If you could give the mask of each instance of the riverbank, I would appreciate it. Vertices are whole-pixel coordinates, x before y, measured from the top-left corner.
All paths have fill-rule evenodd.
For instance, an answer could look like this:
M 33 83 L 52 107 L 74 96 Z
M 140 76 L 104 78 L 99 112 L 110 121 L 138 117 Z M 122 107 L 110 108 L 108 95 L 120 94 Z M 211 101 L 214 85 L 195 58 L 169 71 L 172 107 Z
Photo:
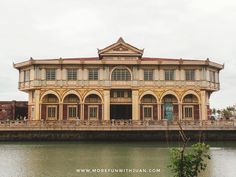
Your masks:
M 148 131 L 29 131 L 31 130 L 25 131 L 16 131 L 13 130 L 9 131 L 0 131 L 0 141 L 92 141 L 119 141 L 117 140 L 124 141 L 171 141 L 175 142 L 180 140 L 180 136 L 178 131 L 172 130 Z M 199 139 L 207 141 L 236 141 L 236 131 L 232 130 L 212 131 L 203 130 L 205 131 L 193 130 L 186 130 L 185 132 L 186 136 L 190 137 L 190 141 L 198 141 Z

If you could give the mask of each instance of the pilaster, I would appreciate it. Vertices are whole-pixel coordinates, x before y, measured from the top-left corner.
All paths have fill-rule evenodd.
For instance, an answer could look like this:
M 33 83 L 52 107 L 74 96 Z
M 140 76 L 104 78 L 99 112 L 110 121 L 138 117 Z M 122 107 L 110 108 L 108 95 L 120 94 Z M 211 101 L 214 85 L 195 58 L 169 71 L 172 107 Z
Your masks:
M 207 112 L 206 97 L 206 91 L 202 90 L 204 91 L 201 91 L 201 118 L 199 119 L 203 120 L 207 120 Z
M 158 110 L 157 108 L 158 112 L 158 120 L 161 120 L 161 103 L 159 103 L 157 104 Z
M 141 119 L 139 117 L 139 101 L 138 90 L 132 90 L 132 120 L 137 120 Z
M 104 114 L 104 120 L 110 120 L 110 90 L 105 90 L 104 93 L 104 105 L 103 109 L 104 107 L 104 112 L 103 110 Z
M 183 118 L 182 112 L 183 114 L 182 107 L 183 107 L 181 102 L 180 104 L 179 102 L 178 107 L 179 115 L 178 120 L 182 120 Z
M 59 108 L 58 112 L 59 110 L 59 115 L 58 119 L 61 120 L 63 120 L 63 103 L 59 103 Z
M 34 106 L 35 104 L 34 109 L 34 117 L 33 115 L 35 121 L 36 120 L 40 120 L 40 90 L 35 90 L 34 95 Z

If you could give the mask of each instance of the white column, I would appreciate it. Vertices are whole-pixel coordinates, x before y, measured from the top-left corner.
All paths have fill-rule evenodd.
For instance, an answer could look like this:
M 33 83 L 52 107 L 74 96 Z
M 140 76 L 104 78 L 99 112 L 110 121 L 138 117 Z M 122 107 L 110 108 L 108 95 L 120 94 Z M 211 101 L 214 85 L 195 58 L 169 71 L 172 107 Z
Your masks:
M 104 120 L 110 120 L 110 90 L 105 90 L 104 93 Z
M 34 103 L 35 107 L 34 105 L 34 117 L 33 115 L 34 119 L 35 120 L 40 120 L 40 91 L 39 90 L 35 90 Z
M 139 105 L 138 90 L 132 90 L 132 120 L 140 120 L 139 113 L 139 107 L 138 109 Z

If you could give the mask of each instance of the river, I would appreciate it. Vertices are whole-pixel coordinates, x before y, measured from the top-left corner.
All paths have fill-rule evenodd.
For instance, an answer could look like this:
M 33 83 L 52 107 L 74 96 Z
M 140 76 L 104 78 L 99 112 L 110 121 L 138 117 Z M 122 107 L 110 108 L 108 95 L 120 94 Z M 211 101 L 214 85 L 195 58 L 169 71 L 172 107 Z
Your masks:
M 179 143 L 153 142 L 0 142 L 0 177 L 77 177 L 75 176 L 84 177 L 153 177 L 169 177 L 173 176 L 167 166 L 169 164 L 170 152 L 170 147 L 177 147 L 181 145 Z M 206 171 L 200 174 L 200 177 L 236 177 L 236 142 L 210 142 L 211 147 L 210 152 L 212 159 L 206 162 L 208 165 Z

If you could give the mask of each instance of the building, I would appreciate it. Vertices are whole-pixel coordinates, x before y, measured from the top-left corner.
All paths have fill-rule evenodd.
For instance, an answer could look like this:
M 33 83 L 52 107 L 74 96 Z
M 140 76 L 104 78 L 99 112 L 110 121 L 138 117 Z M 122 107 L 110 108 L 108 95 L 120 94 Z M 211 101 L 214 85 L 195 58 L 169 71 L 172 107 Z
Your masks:
M 14 101 L 0 101 L 0 120 L 10 120 L 23 119 L 23 118 L 28 116 L 28 102 L 26 101 L 18 101 L 12 100 Z
M 75 119 L 86 120 L 104 120 L 121 119 L 144 120 L 160 120 L 164 119 L 173 120 L 208 120 L 209 99 L 212 92 L 219 90 L 219 73 L 223 66 L 207 59 L 203 60 L 170 59 L 164 58 L 151 58 L 143 57 L 143 51 L 127 43 L 121 37 L 117 42 L 98 51 L 98 56 L 90 58 L 70 58 L 48 59 L 41 60 L 31 59 L 20 63 L 14 64 L 14 67 L 19 70 L 19 90 L 29 93 L 29 111 L 28 118 L 31 120 L 38 120 L 42 119 L 51 120 L 71 120 Z

